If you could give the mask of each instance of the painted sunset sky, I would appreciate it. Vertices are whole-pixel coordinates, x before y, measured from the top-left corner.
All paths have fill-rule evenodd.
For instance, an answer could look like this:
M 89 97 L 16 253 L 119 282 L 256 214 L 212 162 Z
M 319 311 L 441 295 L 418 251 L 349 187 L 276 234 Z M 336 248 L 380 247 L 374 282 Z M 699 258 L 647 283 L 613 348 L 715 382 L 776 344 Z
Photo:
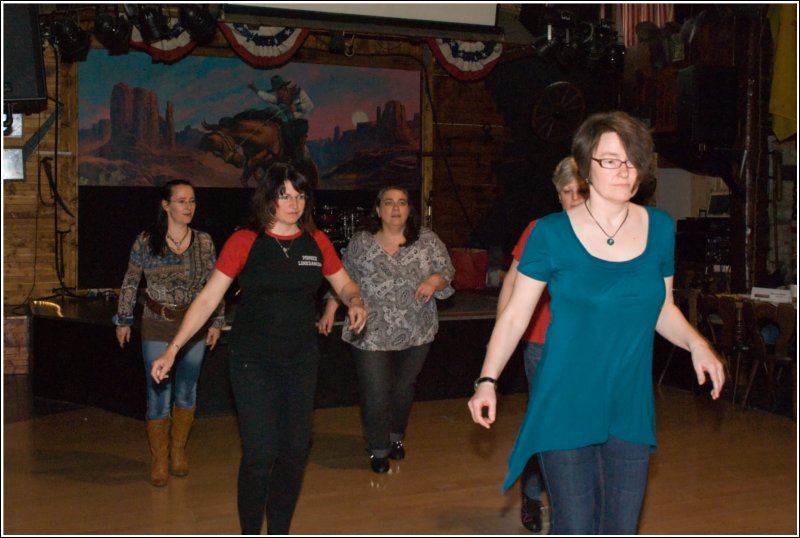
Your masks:
M 416 71 L 325 65 L 291 62 L 274 69 L 257 69 L 238 58 L 216 58 L 191 55 L 170 65 L 152 63 L 149 54 L 133 51 L 126 55 L 110 56 L 105 49 L 93 49 L 85 62 L 79 63 L 79 124 L 82 129 L 89 128 L 100 120 L 109 118 L 109 105 L 113 87 L 119 83 L 150 90 L 157 95 L 160 116 L 165 115 L 167 101 L 172 101 L 174 108 L 175 131 L 180 131 L 188 125 L 199 129 L 203 120 L 213 124 L 225 116 L 231 116 L 247 109 L 260 109 L 265 104 L 246 86 L 251 82 L 264 91 L 270 88 L 269 78 L 277 74 L 304 89 L 316 107 L 309 116 L 309 140 L 319 140 L 332 137 L 336 125 L 343 131 L 353 129 L 358 122 L 374 121 L 378 106 L 382 110 L 388 100 L 399 100 L 405 107 L 407 121 L 420 111 L 420 73 Z

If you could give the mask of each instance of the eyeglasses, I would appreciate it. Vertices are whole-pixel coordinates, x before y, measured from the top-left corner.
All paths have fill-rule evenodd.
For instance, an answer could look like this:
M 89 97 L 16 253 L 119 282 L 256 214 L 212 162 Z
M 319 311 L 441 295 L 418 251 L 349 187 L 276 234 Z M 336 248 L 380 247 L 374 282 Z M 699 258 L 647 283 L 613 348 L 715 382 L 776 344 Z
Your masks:
M 624 162 L 626 168 L 631 169 L 636 168 L 635 164 L 628 160 L 613 159 L 609 158 L 608 159 L 604 159 L 590 158 L 597 162 L 602 168 L 607 169 L 619 169 Z
M 180 199 L 176 200 L 170 200 L 170 203 L 174 203 L 180 205 L 196 205 L 196 200 L 194 199 Z
M 278 195 L 278 200 L 286 202 L 287 201 L 294 200 L 298 203 L 306 201 L 306 194 L 299 194 L 295 196 L 284 194 Z

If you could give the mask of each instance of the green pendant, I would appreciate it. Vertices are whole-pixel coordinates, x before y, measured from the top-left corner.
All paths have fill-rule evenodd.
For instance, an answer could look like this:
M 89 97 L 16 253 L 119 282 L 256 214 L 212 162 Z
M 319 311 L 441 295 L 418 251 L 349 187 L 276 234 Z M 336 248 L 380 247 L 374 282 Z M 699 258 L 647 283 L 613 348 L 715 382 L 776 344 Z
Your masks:
M 607 243 L 609 246 L 613 246 L 615 242 L 614 242 L 613 238 L 608 238 L 607 241 Z

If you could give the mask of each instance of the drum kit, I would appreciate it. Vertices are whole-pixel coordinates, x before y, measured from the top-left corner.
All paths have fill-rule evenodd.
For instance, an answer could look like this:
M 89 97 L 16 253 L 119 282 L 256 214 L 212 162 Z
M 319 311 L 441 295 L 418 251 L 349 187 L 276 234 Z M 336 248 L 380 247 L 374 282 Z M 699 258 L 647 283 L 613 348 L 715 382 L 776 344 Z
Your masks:
M 350 239 L 354 233 L 366 224 L 367 214 L 366 210 L 362 207 L 344 208 L 328 205 L 324 205 L 315 212 L 315 221 L 317 225 L 329 238 L 341 256 L 343 254 Z

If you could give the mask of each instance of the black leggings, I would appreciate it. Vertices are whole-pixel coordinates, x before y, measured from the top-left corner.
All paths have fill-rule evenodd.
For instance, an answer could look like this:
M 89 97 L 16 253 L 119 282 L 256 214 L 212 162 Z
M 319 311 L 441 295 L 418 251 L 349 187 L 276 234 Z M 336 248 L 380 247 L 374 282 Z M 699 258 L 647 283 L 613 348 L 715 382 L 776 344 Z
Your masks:
M 242 534 L 260 534 L 265 514 L 268 534 L 288 534 L 292 518 L 300 492 L 309 451 L 319 352 L 315 341 L 295 357 L 303 357 L 293 364 L 275 364 L 268 359 L 240 357 L 231 351 L 230 362 L 230 376 L 237 409 L 242 445 L 242 456 L 238 477 L 238 509 Z

